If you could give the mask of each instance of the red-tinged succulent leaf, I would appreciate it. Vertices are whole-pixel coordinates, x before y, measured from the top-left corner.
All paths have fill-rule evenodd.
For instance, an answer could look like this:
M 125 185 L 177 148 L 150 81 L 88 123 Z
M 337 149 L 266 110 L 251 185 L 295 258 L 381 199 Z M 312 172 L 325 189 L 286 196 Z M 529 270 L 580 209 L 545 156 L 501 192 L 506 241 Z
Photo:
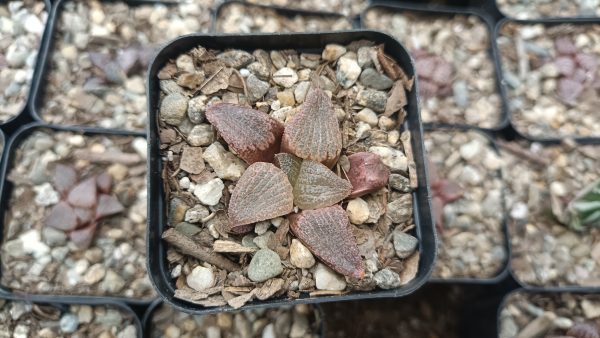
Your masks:
M 570 38 L 568 37 L 560 37 L 555 40 L 555 47 L 558 54 L 566 55 L 573 54 L 577 52 L 577 48 Z
M 438 96 L 439 87 L 438 85 L 431 81 L 425 80 L 419 80 L 418 86 L 419 94 L 419 95 L 425 99 L 432 98 Z
M 272 162 L 275 154 L 279 151 L 280 144 L 284 129 L 282 124 L 265 113 L 254 109 L 233 104 L 223 103 L 218 103 L 209 106 L 206 111 L 206 116 L 208 120 L 217 130 L 230 147 L 245 161 L 249 164 L 257 162 Z
M 376 154 L 368 152 L 358 152 L 347 157 L 350 163 L 350 169 L 346 174 L 353 188 L 349 197 L 353 198 L 365 195 L 376 191 L 386 186 L 387 185 L 390 173 L 389 168 L 381 161 L 381 157 Z
M 78 227 L 85 225 L 92 221 L 94 219 L 94 215 L 92 210 L 87 208 L 73 208 L 74 212 L 77 218 Z
M 236 232 L 233 228 L 285 215 L 291 212 L 293 208 L 293 198 L 292 187 L 283 171 L 271 163 L 257 162 L 248 167 L 242 176 L 238 181 L 236 186 L 232 193 L 228 210 L 230 227 L 230 231 Z
M 45 219 L 45 225 L 61 230 L 65 231 L 69 231 L 74 229 L 78 226 L 77 218 L 76 214 L 74 210 L 67 202 L 62 201 L 57 204 L 53 206 L 49 213 Z
M 417 72 L 417 76 L 419 77 L 431 78 L 434 74 L 437 63 L 436 57 L 432 56 L 424 56 L 427 54 L 422 54 L 423 56 L 417 57 L 417 59 L 415 63 L 415 67 Z
M 67 200 L 72 206 L 84 208 L 90 208 L 96 205 L 97 193 L 96 177 L 94 176 L 86 179 L 78 184 L 69 192 Z
M 363 262 L 346 213 L 339 205 L 329 207 L 315 210 L 307 210 L 289 216 L 291 230 L 298 239 L 314 254 L 332 269 L 344 275 L 356 278 L 361 278 L 365 275 Z
M 111 192 L 112 184 L 112 177 L 109 173 L 104 172 L 99 175 L 96 178 L 97 187 L 100 192 L 105 194 L 109 194 Z
M 293 155 L 285 153 L 280 153 L 275 155 L 275 164 L 286 173 L 288 179 L 292 186 L 294 186 L 297 180 L 300 169 L 302 163 L 302 159 Z
M 582 84 L 574 80 L 567 78 L 561 78 L 558 83 L 558 96 L 566 103 L 570 104 L 574 103 L 581 94 L 584 88 Z
M 559 73 L 565 76 L 570 76 L 572 75 L 574 71 L 576 66 L 575 62 L 571 57 L 567 56 L 561 56 L 563 57 L 558 57 L 554 62 L 556 66 Z
M 453 181 L 447 180 L 441 180 L 438 189 L 434 193 L 442 199 L 443 203 L 450 203 L 462 197 L 464 193 L 464 191 L 459 184 Z
M 54 186 L 56 190 L 60 193 L 64 195 L 76 184 L 78 176 L 76 171 L 70 166 L 65 165 L 61 164 L 56 164 L 53 180 Z
M 293 188 L 294 204 L 303 209 L 317 209 L 330 206 L 339 202 L 349 195 L 352 190 L 352 186 L 350 182 L 337 176 L 331 170 L 321 163 L 309 160 L 303 160 L 301 164 L 297 179 Z
M 286 125 L 282 140 L 282 151 L 293 154 L 301 158 L 316 161 L 322 163 L 330 168 L 336 163 L 341 152 L 342 144 L 342 137 L 337 118 L 331 100 L 322 89 L 311 87 L 307 94 L 304 102 L 299 108 L 299 110 Z
M 432 76 L 432 80 L 437 83 L 442 85 L 451 84 L 454 72 L 454 68 L 452 64 L 439 56 L 435 71 Z
M 122 212 L 124 209 L 123 205 L 119 201 L 115 196 L 110 195 L 100 194 L 98 204 L 96 210 L 96 219 L 116 214 Z
M 97 227 L 97 223 L 91 223 L 91 224 L 83 228 L 69 232 L 69 236 L 70 240 L 80 249 L 87 249 L 90 245 L 94 237 Z
M 598 69 L 598 59 L 595 55 L 587 53 L 579 53 L 575 55 L 575 58 L 578 64 L 584 69 L 588 72 L 594 75 Z

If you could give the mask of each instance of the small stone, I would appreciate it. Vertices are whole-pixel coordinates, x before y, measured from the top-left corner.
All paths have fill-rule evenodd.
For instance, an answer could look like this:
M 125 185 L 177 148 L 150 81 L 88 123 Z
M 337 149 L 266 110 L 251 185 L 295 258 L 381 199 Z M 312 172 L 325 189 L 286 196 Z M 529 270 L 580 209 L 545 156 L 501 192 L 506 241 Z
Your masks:
M 111 294 L 115 294 L 121 291 L 124 287 L 126 282 L 121 276 L 112 270 L 108 270 L 103 280 L 100 285 L 101 289 Z
M 194 124 L 199 124 L 205 122 L 205 115 L 206 105 L 208 98 L 206 95 L 201 95 L 193 98 L 188 102 L 187 115 L 189 120 Z
M 373 278 L 379 288 L 384 289 L 391 289 L 399 287 L 401 284 L 401 280 L 399 275 L 391 270 L 386 268 L 381 270 L 376 273 Z
M 595 302 L 591 300 L 585 299 L 583 301 L 582 299 L 581 304 L 580 304 L 584 314 L 587 319 L 593 319 L 599 317 L 600 317 L 600 302 Z
M 334 61 L 341 57 L 342 55 L 346 53 L 346 48 L 340 45 L 334 44 L 330 44 L 326 45 L 322 53 L 322 58 L 327 61 Z
M 263 98 L 270 88 L 269 83 L 261 80 L 253 74 L 250 74 L 246 80 L 246 84 L 248 91 L 249 100 L 253 102 L 257 101 Z
M 178 327 L 172 324 L 165 329 L 164 334 L 165 332 L 165 337 L 170 338 L 179 338 L 181 335 L 181 329 Z
M 271 224 L 270 221 L 264 221 L 260 222 L 257 222 L 255 226 L 254 230 L 257 235 L 262 235 L 266 233 L 269 228 Z
M 127 325 L 124 330 L 119 333 L 118 332 L 117 338 L 136 338 L 137 336 L 137 331 L 136 327 L 132 324 L 128 325 Z
M 250 235 L 245 235 L 242 239 L 242 245 L 246 247 L 258 248 L 254 241 L 255 237 L 256 236 L 252 235 L 248 234 Z
M 72 333 L 76 331 L 79 325 L 79 321 L 77 316 L 68 312 L 61 317 L 59 324 L 60 326 L 60 330 L 64 333 Z
M 344 277 L 334 272 L 323 264 L 319 263 L 316 267 L 314 273 L 315 280 L 316 284 L 316 288 L 320 290 L 339 291 L 343 291 L 346 287 L 346 282 Z
M 388 131 L 392 129 L 396 126 L 396 121 L 393 119 L 389 117 L 385 116 L 381 116 L 379 119 L 378 124 L 379 128 L 383 130 Z
M 273 251 L 268 249 L 261 249 L 255 253 L 248 267 L 248 277 L 255 282 L 263 282 L 269 279 L 277 276 L 283 272 L 283 267 L 279 255 Z
M 65 244 L 67 240 L 67 234 L 63 231 L 53 228 L 54 227 L 45 226 L 42 230 L 42 236 L 43 240 L 47 245 L 52 246 L 57 246 Z
M 275 332 L 275 325 L 272 323 L 271 323 L 266 326 L 265 327 L 262 332 L 261 338 L 277 338 L 277 336 Z
M 207 124 L 200 124 L 193 127 L 187 137 L 187 140 L 190 145 L 194 147 L 206 146 L 214 142 L 214 132 L 212 126 Z
M 103 265 L 98 263 L 91 266 L 87 271 L 83 278 L 83 282 L 89 285 L 95 284 L 97 283 L 104 278 L 106 274 L 106 270 L 104 266 Z
M 362 224 L 368 220 L 369 216 L 369 207 L 367 202 L 360 198 L 356 198 L 349 201 L 346 210 L 349 219 L 351 223 L 358 225 Z
M 290 246 L 290 263 L 299 268 L 308 269 L 315 265 L 315 260 L 312 254 L 300 241 L 296 239 L 292 239 L 292 242 Z
M 467 161 L 470 161 L 477 157 L 481 152 L 483 148 L 482 144 L 479 140 L 475 139 L 471 141 L 460 146 L 460 147 L 459 151 L 462 158 Z
M 174 225 L 183 221 L 187 210 L 190 208 L 184 201 L 178 198 L 173 198 L 170 202 L 169 207 L 168 224 Z
M 148 146 L 146 139 L 142 137 L 136 137 L 131 144 L 134 149 L 138 155 L 140 155 L 144 160 L 147 159 L 147 154 L 148 150 L 147 149 L 147 144 Z
M 336 78 L 339 84 L 346 89 L 351 87 L 356 82 L 359 77 L 361 73 L 361 69 L 356 60 L 346 57 L 341 57 L 338 62 L 336 74 Z
M 92 321 L 93 317 L 93 311 L 91 306 L 89 305 L 80 305 L 78 311 L 77 315 L 78 317 L 78 321 L 81 323 L 89 323 Z
M 378 123 L 378 118 L 376 113 L 372 110 L 368 108 L 364 108 L 355 115 L 355 118 L 359 121 L 361 121 L 367 123 L 372 127 L 376 127 Z
M 385 111 L 385 107 L 387 102 L 387 95 L 385 92 L 369 89 L 364 89 L 359 91 L 356 98 L 358 104 L 371 109 L 376 112 L 381 113 Z
M 366 68 L 360 75 L 360 82 L 363 86 L 378 90 L 386 90 L 392 87 L 393 81 L 387 76 L 380 73 L 372 68 Z
M 13 333 L 12 338 L 27 338 L 29 335 L 29 327 L 23 324 L 18 324 L 14 329 Z
M 400 192 L 408 193 L 412 191 L 409 178 L 403 176 L 399 174 L 391 174 L 389 178 L 389 184 L 391 188 L 396 190 Z
M 190 55 L 186 54 L 182 54 L 176 58 L 176 65 L 179 71 L 189 73 L 193 73 L 196 71 L 193 58 Z
M 248 66 L 248 70 L 254 75 L 263 80 L 268 80 L 268 79 L 270 75 L 270 71 L 268 67 L 259 62 L 254 62 L 249 65 Z M 248 78 L 251 77 L 249 73 Z M 247 81 L 247 85 L 248 87 L 248 83 Z
M 397 199 L 389 203 L 387 207 L 387 216 L 391 219 L 393 223 L 398 223 L 400 224 L 405 223 L 411 219 L 413 211 L 412 204 L 412 194 L 404 194 Z
M 185 212 L 185 219 L 184 217 L 185 222 L 192 223 L 198 223 L 203 219 L 209 216 L 210 212 L 209 211 L 206 207 L 200 204 L 198 204 L 193 207 L 189 209 Z
M 393 233 L 393 243 L 396 254 L 398 257 L 403 259 L 408 257 L 414 253 L 418 245 L 418 239 L 411 235 L 401 231 L 397 229 Z
M 197 291 L 202 291 L 206 289 L 210 288 L 214 286 L 216 282 L 215 276 L 212 269 L 200 266 L 196 266 L 186 278 L 186 282 L 188 286 Z
M 228 180 L 237 181 L 243 174 L 247 166 L 245 162 L 230 152 L 226 151 L 222 145 L 217 141 L 206 148 L 202 156 L 205 161 L 214 169 L 215 173 L 219 178 Z
M 280 102 L 283 107 L 290 107 L 295 105 L 295 103 L 294 94 L 290 91 L 281 91 L 283 92 L 279 92 L 276 94 L 277 98 Z
M 303 81 L 299 83 L 298 84 L 294 90 L 294 94 L 295 100 L 296 102 L 300 103 L 304 102 L 307 92 L 310 87 L 310 82 L 306 81 Z
M 217 204 L 221 198 L 223 190 L 225 187 L 221 179 L 216 178 L 204 183 L 198 185 L 194 190 L 194 195 L 199 199 L 202 204 L 209 206 L 213 206 Z
M 46 182 L 46 183 L 42 184 L 38 186 L 34 186 L 33 188 L 36 194 L 34 201 L 36 205 L 44 207 L 53 205 L 59 202 L 60 198 L 59 193 L 54 190 L 51 184 Z
M 273 81 L 277 84 L 282 86 L 286 88 L 291 88 L 298 80 L 298 76 L 296 72 L 292 69 L 287 67 L 283 67 L 274 73 L 272 76 Z
M 228 67 L 232 67 L 238 69 L 245 66 L 254 61 L 254 57 L 249 53 L 245 51 L 241 50 L 231 50 L 220 53 L 217 58 L 223 61 Z
M 309 322 L 308 317 L 304 314 L 302 314 L 297 312 L 295 313 L 294 314 L 294 318 L 292 326 L 290 332 L 289 337 L 292 338 L 300 338 L 304 337 L 307 333 L 309 329 Z
M 9 312 L 12 319 L 12 320 L 17 321 L 20 317 L 26 313 L 30 312 L 32 307 L 31 305 L 24 302 L 20 302 L 16 301 L 11 303 L 11 306 Z
M 180 169 L 188 173 L 193 174 L 199 174 L 205 169 L 205 165 L 204 161 L 202 157 L 202 147 L 191 147 L 185 146 L 182 152 L 180 162 Z
M 401 151 L 388 147 L 380 146 L 369 147 L 369 151 L 380 156 L 382 161 L 385 165 L 389 167 L 392 172 L 397 172 L 406 173 L 408 168 L 408 161 L 405 155 Z
M 183 95 L 179 93 L 171 93 L 165 97 L 161 103 L 160 112 L 160 116 L 162 120 L 171 125 L 177 126 L 181 124 L 185 118 L 187 111 L 188 103 L 188 99 Z
M 190 237 L 194 236 L 195 235 L 201 231 L 201 228 L 193 224 L 186 222 L 180 222 L 182 223 L 178 223 L 175 227 L 176 230 Z
M 453 92 L 454 100 L 457 105 L 462 108 L 467 108 L 469 103 L 469 98 L 468 94 L 469 94 L 467 82 L 465 81 L 457 81 L 453 84 L 452 89 L 453 87 Z
M 270 243 L 273 241 L 274 237 L 274 233 L 271 231 L 266 231 L 265 233 L 261 235 L 254 238 L 254 240 L 253 240 L 257 247 L 264 249 L 268 248 Z

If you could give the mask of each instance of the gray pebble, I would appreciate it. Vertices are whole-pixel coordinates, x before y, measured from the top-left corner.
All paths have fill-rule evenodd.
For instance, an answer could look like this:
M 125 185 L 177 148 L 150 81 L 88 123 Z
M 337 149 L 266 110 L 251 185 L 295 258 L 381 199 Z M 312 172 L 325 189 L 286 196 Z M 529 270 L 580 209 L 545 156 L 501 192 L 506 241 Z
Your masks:
M 254 61 L 254 57 L 249 53 L 245 51 L 239 50 L 231 50 L 222 53 L 217 56 L 217 58 L 223 61 L 228 67 L 232 67 L 238 69 L 245 66 Z
M 168 124 L 177 126 L 182 123 L 185 118 L 187 112 L 188 100 L 184 95 L 177 93 L 173 93 L 166 96 L 161 103 L 160 114 L 161 119 L 165 121 Z
M 78 316 L 74 314 L 68 313 L 62 316 L 60 320 L 60 328 L 62 332 L 67 333 L 72 333 L 76 331 L 79 325 L 79 323 Z
M 387 209 L 387 215 L 389 216 L 393 223 L 404 223 L 410 220 L 412 216 L 413 211 L 412 204 L 412 194 L 404 194 L 397 199 L 389 203 Z
M 246 80 L 248 90 L 248 94 L 250 101 L 254 102 L 259 100 L 266 94 L 270 87 L 269 83 L 261 80 L 257 78 L 254 74 L 250 74 Z
M 377 112 L 384 112 L 387 101 L 387 94 L 384 92 L 370 89 L 366 89 L 358 92 L 357 97 L 357 103 L 361 105 L 371 109 Z
M 214 132 L 212 126 L 207 124 L 200 124 L 193 127 L 188 134 L 187 139 L 188 143 L 192 146 L 197 147 L 210 145 L 214 140 Z
M 257 282 L 263 282 L 280 274 L 283 272 L 283 267 L 279 255 L 273 251 L 268 249 L 262 249 L 255 253 L 248 267 L 248 276 L 252 281 Z
M 61 231 L 51 227 L 45 226 L 42 230 L 42 235 L 44 243 L 45 243 L 50 246 L 58 246 L 63 245 L 65 242 L 66 244 L 67 236 L 64 231 Z
M 400 276 L 395 272 L 388 269 L 384 269 L 377 272 L 373 277 L 378 287 L 382 289 L 391 289 L 399 287 L 401 284 Z
M 194 236 L 195 235 L 201 231 L 201 228 L 193 224 L 186 222 L 179 222 L 175 227 L 176 230 L 190 237 Z
M 453 85 L 453 90 L 454 100 L 457 105 L 462 108 L 466 108 L 469 104 L 468 89 L 467 85 L 465 81 L 456 81 Z
M 392 189 L 394 189 L 400 192 L 408 193 L 412 191 L 409 178 L 403 176 L 399 174 L 390 174 L 389 179 L 389 183 Z
M 205 121 L 205 116 L 206 105 L 208 97 L 204 95 L 201 95 L 190 99 L 188 105 L 187 114 L 190 121 L 194 124 L 199 124 Z
M 392 87 L 393 82 L 390 78 L 385 75 L 381 74 L 373 68 L 367 68 L 362 72 L 360 76 L 359 81 L 364 86 L 378 90 L 386 90 Z
M 399 230 L 395 230 L 393 234 L 393 243 L 396 253 L 399 258 L 406 258 L 410 256 L 416 249 L 418 245 L 418 239 L 415 237 Z

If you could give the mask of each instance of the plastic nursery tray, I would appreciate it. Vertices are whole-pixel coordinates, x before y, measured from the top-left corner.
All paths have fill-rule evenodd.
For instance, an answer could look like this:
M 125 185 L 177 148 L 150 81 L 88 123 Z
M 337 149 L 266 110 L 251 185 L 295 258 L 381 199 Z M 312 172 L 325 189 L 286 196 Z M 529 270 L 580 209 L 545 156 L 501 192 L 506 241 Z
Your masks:
M 563 16 L 557 15 L 559 16 L 540 17 L 536 18 L 532 18 L 532 20 L 541 19 L 555 19 L 559 20 L 572 19 L 590 19 L 597 18 L 599 17 L 595 15 L 587 16 Z M 489 3 L 489 7 L 494 9 L 505 18 L 514 19 L 511 15 L 502 11 L 501 6 L 499 5 L 497 0 L 482 0 Z M 539 12 L 535 13 L 539 15 Z
M 167 265 L 166 254 L 167 244 L 160 238 L 166 226 L 166 205 L 161 174 L 162 170 L 162 161 L 159 152 L 158 119 L 159 95 L 159 85 L 157 74 L 167 61 L 199 45 L 209 48 L 225 50 L 230 48 L 243 49 L 251 52 L 256 49 L 274 50 L 283 49 L 294 49 L 307 52 L 320 52 L 327 44 L 334 43 L 345 45 L 358 40 L 368 40 L 379 44 L 383 43 L 388 54 L 397 60 L 408 76 L 414 76 L 414 68 L 409 54 L 401 44 L 388 35 L 373 31 L 360 30 L 318 33 L 262 34 L 236 35 L 187 35 L 174 40 L 165 46 L 157 55 L 150 67 L 148 74 L 148 108 L 149 114 L 148 143 L 149 150 L 148 163 L 148 226 L 147 230 L 148 262 L 148 270 L 155 288 L 166 302 L 183 311 L 199 314 L 232 311 L 232 307 L 204 307 L 174 297 L 175 287 Z M 242 309 L 262 307 L 351 300 L 390 297 L 402 297 L 415 291 L 427 281 L 432 269 L 436 253 L 436 238 L 430 206 L 430 196 L 423 142 L 423 134 L 418 107 L 416 86 L 408 95 L 407 120 L 402 127 L 412 132 L 412 145 L 417 168 L 419 188 L 413 193 L 414 219 L 416 227 L 416 235 L 419 239 L 420 260 L 417 276 L 409 284 L 394 290 L 381 290 L 354 293 L 338 296 L 328 296 L 309 298 L 306 294 L 295 300 L 281 298 L 264 301 L 254 301 L 245 305 Z
M 32 103 L 35 97 L 34 90 L 38 81 L 37 80 L 40 75 L 41 69 L 41 64 L 45 62 L 45 46 L 49 36 L 52 8 L 51 0 L 43 0 L 47 17 L 43 34 L 40 38 L 40 42 L 37 48 L 38 51 L 32 77 L 28 84 L 29 88 L 23 107 L 19 113 L 0 124 L 0 126 L 8 136 L 22 125 L 31 121 L 31 116 L 32 114 L 31 109 Z M 5 1 L 0 1 L 0 3 L 5 3 Z
M 507 222 L 504 189 L 502 189 L 503 213 L 504 215 L 501 224 L 503 240 L 503 246 L 505 250 L 506 256 L 505 260 L 500 268 L 494 276 L 486 278 L 456 277 L 446 278 L 434 277 L 433 276 L 429 282 L 443 284 L 473 284 L 484 285 L 497 284 L 507 278 L 510 274 L 509 268 L 510 264 L 511 250 L 510 239 Z M 493 135 L 486 131 L 471 127 L 443 126 L 438 126 L 434 127 L 430 126 L 424 126 L 425 135 L 429 132 L 441 132 L 445 131 L 452 132 L 466 132 L 471 131 L 479 133 L 488 139 L 490 147 L 498 154 L 500 154 L 498 146 Z M 497 170 L 497 176 L 500 180 L 504 180 L 501 170 Z M 442 241 L 438 237 L 438 241 Z
M 497 55 L 496 60 L 498 64 L 498 69 L 503 89 L 502 90 L 502 99 L 504 102 L 503 106 L 506 107 L 507 115 L 510 121 L 510 125 L 516 134 L 532 142 L 548 142 L 553 143 L 565 139 L 574 139 L 578 141 L 597 143 L 600 143 L 600 135 L 588 137 L 575 136 L 575 137 L 566 136 L 562 137 L 536 137 L 522 133 L 514 127 L 512 112 L 510 109 L 510 101 L 506 87 L 507 85 L 504 76 L 500 54 L 500 50 L 497 46 L 497 40 L 501 30 L 504 25 L 512 22 L 524 25 L 530 25 L 541 24 L 545 26 L 554 26 L 563 24 L 574 25 L 595 24 L 600 26 L 600 18 L 557 18 L 545 19 L 523 20 L 517 20 L 508 18 L 504 18 L 497 23 L 494 30 L 493 41 Z
M 151 338 L 152 331 L 152 327 L 154 312 L 161 306 L 165 303 L 161 299 L 157 299 L 147 307 L 146 311 L 143 315 L 142 320 L 142 324 L 144 332 L 144 338 Z M 325 314 L 322 308 L 319 304 L 314 304 L 315 310 L 320 320 L 320 324 L 321 324 L 319 328 L 318 337 L 325 337 L 325 329 L 326 325 L 325 320 Z M 243 313 L 243 310 L 238 311 Z
M 124 303 L 116 300 L 106 299 L 88 299 L 83 297 L 73 296 L 64 296 L 60 297 L 40 295 L 0 295 L 0 300 L 11 301 L 16 301 L 48 305 L 59 309 L 64 310 L 70 305 L 110 306 L 117 308 L 128 314 L 136 328 L 136 337 L 140 338 L 144 337 L 143 327 L 141 323 L 140 319 L 132 309 Z
M 501 70 L 495 43 L 491 42 L 495 35 L 494 30 L 494 19 L 485 12 L 474 8 L 468 8 L 435 4 L 399 3 L 401 2 L 378 2 L 376 1 L 364 10 L 360 16 L 360 27 L 366 30 L 365 23 L 365 15 L 369 10 L 378 9 L 384 10 L 389 13 L 394 13 L 409 12 L 435 17 L 437 16 L 452 17 L 456 15 L 470 15 L 479 18 L 487 28 L 489 39 L 490 40 L 487 53 L 494 66 L 496 92 L 501 96 L 500 116 L 500 120 L 496 126 L 492 128 L 483 128 L 466 124 L 449 124 L 433 122 L 423 123 L 424 126 L 431 127 L 444 127 L 451 126 L 473 128 L 489 131 L 498 132 L 506 128 L 510 123 L 507 106 L 504 99 L 506 96 L 506 91 L 505 87 L 501 85 Z
M 249 8 L 261 8 L 267 10 L 273 10 L 279 15 L 291 19 L 296 16 L 311 17 L 317 17 L 325 19 L 339 19 L 344 18 L 347 20 L 351 27 L 356 27 L 350 18 L 338 13 L 320 11 L 306 10 L 272 5 L 254 4 L 239 0 L 230 0 L 222 3 L 217 7 L 214 14 L 211 32 L 222 33 L 218 31 L 218 25 L 219 17 L 226 8 L 232 5 L 240 5 Z
M 30 106 L 31 115 L 34 120 L 48 124 L 43 117 L 43 105 L 45 98 L 45 89 L 48 72 L 52 66 L 52 54 L 57 51 L 54 48 L 54 38 L 56 35 L 63 6 L 66 3 L 78 0 L 53 0 L 53 4 L 51 13 L 49 17 L 44 36 L 44 42 L 40 51 L 40 55 L 35 77 L 32 83 Z M 154 4 L 156 5 L 160 4 L 168 6 L 173 6 L 181 2 L 174 0 L 168 0 L 164 1 L 158 0 L 100 0 L 101 2 L 110 3 L 121 2 L 131 6 L 150 5 Z M 76 127 L 81 127 L 102 130 L 111 130 L 109 129 L 85 125 L 73 125 Z M 136 133 L 136 131 L 116 128 L 119 130 Z M 50 2 L 51 0 L 44 0 Z
M 7 176 L 14 160 L 14 151 L 31 133 L 37 130 L 44 129 L 59 132 L 61 131 L 77 133 L 85 135 L 96 135 L 100 134 L 107 135 L 140 136 L 144 136 L 143 133 L 128 132 L 116 130 L 109 130 L 94 128 L 59 126 L 52 126 L 37 122 L 33 122 L 22 127 L 8 140 L 4 147 L 4 154 L 0 174 L 0 243 L 3 243 L 4 239 L 5 213 L 8 208 L 8 204 L 13 187 L 13 184 L 6 179 Z M 125 303 L 134 307 L 145 306 L 151 303 L 153 299 L 142 299 L 112 296 L 75 295 L 75 296 L 64 294 L 32 294 L 20 291 L 14 291 L 4 285 L 0 285 L 0 297 L 11 297 L 15 296 L 42 302 L 51 302 L 78 301 L 82 303 L 88 302 L 92 304 L 106 302 L 110 302 Z M 0 277 L 3 268 L 0 264 Z

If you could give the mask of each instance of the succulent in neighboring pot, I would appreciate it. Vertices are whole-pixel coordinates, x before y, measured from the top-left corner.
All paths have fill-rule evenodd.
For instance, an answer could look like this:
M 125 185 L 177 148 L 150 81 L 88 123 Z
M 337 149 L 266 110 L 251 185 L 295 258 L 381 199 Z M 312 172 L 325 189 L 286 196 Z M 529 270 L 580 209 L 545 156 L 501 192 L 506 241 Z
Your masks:
M 455 201 L 462 197 L 464 193 L 464 191 L 457 182 L 447 179 L 441 178 L 438 174 L 438 170 L 436 164 L 429 162 L 429 176 L 432 193 L 432 204 L 433 214 L 436 226 L 439 231 L 442 231 L 444 227 L 443 214 L 444 205 Z
M 50 210 L 45 219 L 45 225 L 67 232 L 72 242 L 82 249 L 89 247 L 98 226 L 102 218 L 114 215 L 123 211 L 124 207 L 115 196 L 111 195 L 112 187 L 112 177 L 105 172 L 79 180 L 77 173 L 72 167 L 61 164 L 56 164 L 53 180 L 54 186 L 61 195 L 61 201 Z
M 576 197 L 571 200 L 567 206 L 568 216 L 568 225 L 575 230 L 583 230 L 588 227 L 600 227 L 600 180 L 599 180 L 578 193 Z
M 599 88 L 600 84 L 597 74 L 599 64 L 596 56 L 578 51 L 578 49 L 569 37 L 560 37 L 555 40 L 555 47 L 557 54 L 554 63 L 558 71 L 561 76 L 558 82 L 557 89 L 558 96 L 565 104 L 574 104 L 587 87 L 594 87 Z
M 425 99 L 433 97 L 444 97 L 452 95 L 452 80 L 454 76 L 454 69 L 453 65 L 442 57 L 421 50 L 417 50 L 412 52 L 416 60 L 415 65 L 419 82 L 419 95 Z

